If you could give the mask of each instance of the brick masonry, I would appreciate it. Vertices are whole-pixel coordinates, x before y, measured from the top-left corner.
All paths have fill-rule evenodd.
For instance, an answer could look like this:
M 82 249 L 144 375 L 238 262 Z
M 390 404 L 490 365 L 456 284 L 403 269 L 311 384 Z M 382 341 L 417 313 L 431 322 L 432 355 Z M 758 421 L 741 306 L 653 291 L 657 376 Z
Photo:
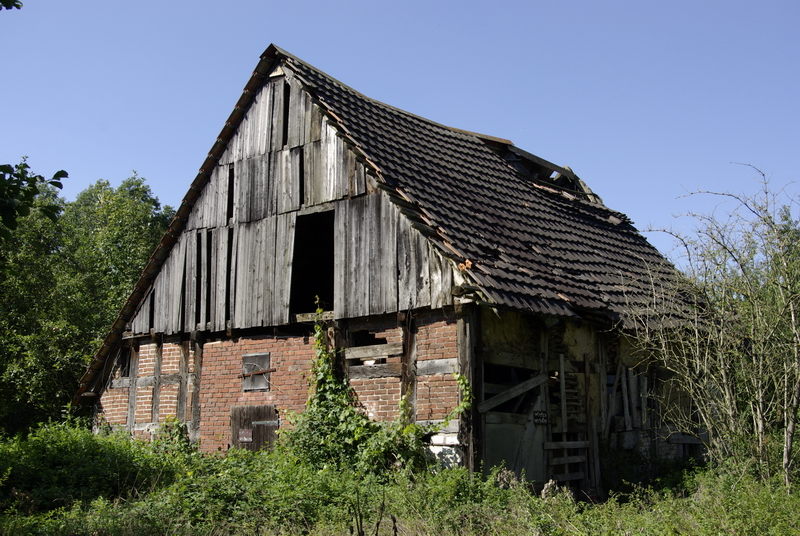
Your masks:
M 227 450 L 231 443 L 231 406 L 275 405 L 283 424 L 288 412 L 302 412 L 308 396 L 307 375 L 315 353 L 311 336 L 266 336 L 256 335 L 205 341 L 202 345 L 178 340 L 141 341 L 137 351 L 132 352 L 130 370 L 137 378 L 122 378 L 118 368 L 112 376 L 112 381 L 102 395 L 99 411 L 105 421 L 115 427 L 130 430 L 135 436 L 145 438 L 170 416 L 191 424 L 193 414 L 199 417 L 195 435 L 203 451 Z M 360 402 L 370 417 L 382 422 L 397 417 L 399 404 L 403 394 L 412 393 L 418 421 L 443 419 L 458 403 L 458 386 L 451 374 L 413 375 L 415 361 L 458 358 L 456 318 L 452 310 L 419 312 L 411 321 L 401 322 L 396 314 L 348 322 L 348 332 L 365 331 L 381 343 L 402 343 L 405 350 L 404 356 L 387 357 L 385 363 L 401 363 L 402 375 L 351 380 Z M 244 391 L 242 383 L 242 355 L 270 352 L 270 367 L 276 370 L 269 375 L 269 391 Z M 195 354 L 201 346 L 201 364 L 200 377 L 195 376 L 194 364 L 200 356 Z M 131 392 L 135 393 L 135 402 L 131 413 L 129 398 Z M 348 333 L 343 333 L 343 343 L 347 344 Z

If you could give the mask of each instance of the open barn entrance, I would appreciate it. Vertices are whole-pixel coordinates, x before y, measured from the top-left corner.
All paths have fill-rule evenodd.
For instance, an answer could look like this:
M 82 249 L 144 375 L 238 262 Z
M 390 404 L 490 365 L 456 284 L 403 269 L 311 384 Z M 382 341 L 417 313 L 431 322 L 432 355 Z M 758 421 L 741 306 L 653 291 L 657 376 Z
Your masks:
M 318 295 L 323 309 L 332 311 L 334 302 L 334 211 L 327 211 L 298 216 L 296 221 L 290 302 L 290 315 L 315 312 L 315 299 Z

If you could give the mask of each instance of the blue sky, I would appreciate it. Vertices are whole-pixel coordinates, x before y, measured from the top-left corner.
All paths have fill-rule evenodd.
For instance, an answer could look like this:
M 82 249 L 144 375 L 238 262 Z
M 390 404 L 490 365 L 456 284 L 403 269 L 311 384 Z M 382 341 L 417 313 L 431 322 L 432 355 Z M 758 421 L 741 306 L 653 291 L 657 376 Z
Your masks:
M 628 214 L 639 227 L 686 227 L 690 222 L 672 216 L 692 210 L 710 211 L 718 201 L 710 197 L 679 197 L 695 189 L 745 193 L 757 190 L 756 172 L 738 162 L 762 168 L 774 185 L 794 194 L 800 163 L 800 1 L 539 1 L 491 3 L 486 1 L 302 2 L 176 0 L 127 2 L 91 0 L 25 0 L 22 10 L 0 11 L 0 73 L 0 163 L 17 163 L 24 154 L 35 172 L 48 176 L 62 168 L 70 172 L 62 194 L 69 199 L 101 177 L 116 185 L 135 170 L 146 179 L 162 203 L 178 206 L 262 53 L 272 42 L 368 96 L 450 126 L 510 139 L 519 147 L 557 164 L 570 166 L 612 208 Z M 670 239 L 647 234 L 656 247 L 668 252 Z

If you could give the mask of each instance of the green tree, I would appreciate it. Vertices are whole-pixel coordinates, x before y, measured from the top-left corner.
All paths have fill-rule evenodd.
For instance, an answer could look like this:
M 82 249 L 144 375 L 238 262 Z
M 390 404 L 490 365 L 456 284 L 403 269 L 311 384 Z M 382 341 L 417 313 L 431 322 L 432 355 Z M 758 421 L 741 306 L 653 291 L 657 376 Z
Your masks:
M 0 9 L 5 9 L 9 10 L 14 8 L 19 9 L 21 8 L 23 4 L 20 0 L 0 0 Z
M 697 224 L 694 235 L 680 237 L 685 256 L 679 260 L 688 278 L 678 286 L 655 281 L 652 310 L 639 311 L 636 338 L 642 349 L 657 356 L 662 367 L 670 373 L 662 379 L 663 409 L 668 421 L 687 433 L 701 433 L 711 457 L 719 461 L 731 458 L 755 469 L 765 478 L 781 472 L 788 488 L 793 477 L 795 452 L 794 440 L 800 396 L 800 266 L 800 223 L 793 211 L 798 210 L 795 200 L 784 201 L 770 189 L 762 173 L 762 191 L 751 196 L 702 192 L 727 200 L 713 214 L 693 214 Z M 688 394 L 692 404 L 675 404 L 676 392 Z
M 79 194 L 74 202 L 68 203 L 58 197 L 53 187 L 42 190 L 36 198 L 35 205 L 58 206 L 63 213 L 55 224 L 38 210 L 22 220 L 10 240 L 0 244 L 0 250 L 6 266 L 0 275 L 0 427 L 9 432 L 22 430 L 36 421 L 58 416 L 75 391 L 78 378 L 140 274 L 144 264 L 168 225 L 173 213 L 170 207 L 162 208 L 143 179 L 134 175 L 114 189 L 105 181 L 99 181 Z
M 0 165 L 0 240 L 8 240 L 11 236 L 11 232 L 17 228 L 19 218 L 28 216 L 35 205 L 44 215 L 54 221 L 60 208 L 57 204 L 49 204 L 35 203 L 36 198 L 42 189 L 48 186 L 58 189 L 62 188 L 61 179 L 68 177 L 64 170 L 58 171 L 50 181 L 39 175 L 32 174 L 25 158 L 17 166 L 7 165 Z

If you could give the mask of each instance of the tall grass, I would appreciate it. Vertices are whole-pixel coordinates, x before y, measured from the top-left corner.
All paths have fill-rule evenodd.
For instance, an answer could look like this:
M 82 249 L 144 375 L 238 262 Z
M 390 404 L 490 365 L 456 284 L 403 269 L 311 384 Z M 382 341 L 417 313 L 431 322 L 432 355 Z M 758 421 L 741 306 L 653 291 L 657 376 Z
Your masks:
M 139 442 L 115 435 L 93 435 L 90 431 L 66 424 L 48 424 L 24 438 L 0 440 L 0 534 L 85 534 L 108 535 L 168 534 L 286 534 L 543 535 L 602 534 L 800 534 L 800 498 L 787 494 L 781 482 L 763 482 L 746 471 L 729 468 L 694 470 L 670 481 L 675 485 L 658 489 L 633 486 L 601 505 L 576 501 L 566 492 L 557 490 L 543 499 L 507 471 L 498 468 L 484 476 L 461 469 L 403 470 L 381 475 L 302 463 L 289 451 L 280 448 L 274 452 L 231 451 L 226 455 L 200 455 L 175 441 Z

